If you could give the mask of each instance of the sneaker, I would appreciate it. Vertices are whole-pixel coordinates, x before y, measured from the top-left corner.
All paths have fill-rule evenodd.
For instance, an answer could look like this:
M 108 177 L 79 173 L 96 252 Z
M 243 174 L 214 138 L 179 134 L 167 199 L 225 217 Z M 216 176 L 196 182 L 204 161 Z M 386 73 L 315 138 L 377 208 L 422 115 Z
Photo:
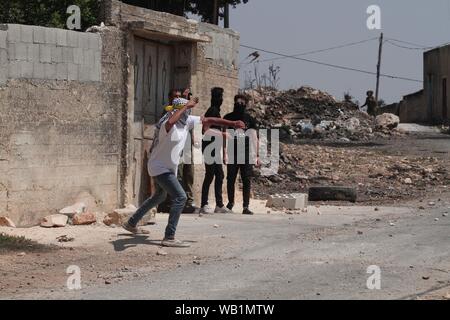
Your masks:
M 203 206 L 200 210 L 200 213 L 203 214 L 213 214 L 214 212 L 214 210 L 210 207 L 206 205 L 207 206 Z
M 128 222 L 126 222 L 122 224 L 122 228 L 123 228 L 128 231 L 132 233 L 133 234 L 149 234 L 151 233 L 147 230 L 144 230 L 144 229 L 131 226 Z
M 190 244 L 176 239 L 175 239 L 164 239 L 163 241 L 162 239 L 161 245 L 165 247 L 185 248 L 190 247 Z
M 247 208 L 244 208 L 243 212 L 241 213 L 244 215 L 254 215 L 254 213 Z
M 215 206 L 217 207 L 215 208 L 214 213 L 218 213 L 223 214 L 233 213 L 233 211 L 224 206 L 222 207 Z

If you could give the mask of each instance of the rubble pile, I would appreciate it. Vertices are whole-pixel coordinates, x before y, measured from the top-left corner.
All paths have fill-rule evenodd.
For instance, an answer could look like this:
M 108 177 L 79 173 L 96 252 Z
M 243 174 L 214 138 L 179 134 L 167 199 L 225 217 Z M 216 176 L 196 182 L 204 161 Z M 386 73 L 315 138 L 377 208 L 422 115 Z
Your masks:
M 277 175 L 267 176 L 262 176 L 256 172 L 255 183 L 255 196 L 264 198 L 268 195 L 279 193 L 281 182 L 284 190 L 288 190 L 293 193 L 305 193 L 310 186 L 357 186 L 358 202 L 374 202 L 388 200 L 397 200 L 419 195 L 428 189 L 450 184 L 450 173 L 446 164 L 434 157 L 415 157 L 407 158 L 400 156 L 383 155 L 368 149 L 352 148 L 340 148 L 317 145 L 305 145 L 280 143 L 280 154 L 279 171 Z
M 339 101 L 328 93 L 306 86 L 304 86 L 297 90 L 279 91 L 272 89 L 244 90 L 244 94 L 250 98 L 249 111 L 256 119 L 261 128 L 279 128 L 281 140 L 303 138 L 349 141 L 367 141 L 377 137 L 383 137 L 387 135 L 402 134 L 395 130 L 396 126 L 379 126 L 375 119 L 364 112 L 360 111 L 358 105 L 351 101 Z

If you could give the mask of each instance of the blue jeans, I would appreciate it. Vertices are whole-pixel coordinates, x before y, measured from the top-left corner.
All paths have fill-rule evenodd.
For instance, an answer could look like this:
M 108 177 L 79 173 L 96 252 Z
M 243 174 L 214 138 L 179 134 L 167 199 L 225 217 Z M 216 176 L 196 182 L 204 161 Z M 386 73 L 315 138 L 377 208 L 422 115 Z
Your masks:
M 130 218 L 128 222 L 131 226 L 135 227 L 148 211 L 157 206 L 165 200 L 168 193 L 172 200 L 172 203 L 169 215 L 168 224 L 165 231 L 165 239 L 174 239 L 179 219 L 185 205 L 187 198 L 186 194 L 174 173 L 164 173 L 164 174 L 154 177 L 155 185 L 156 189 L 154 194 L 144 202 L 134 215 Z

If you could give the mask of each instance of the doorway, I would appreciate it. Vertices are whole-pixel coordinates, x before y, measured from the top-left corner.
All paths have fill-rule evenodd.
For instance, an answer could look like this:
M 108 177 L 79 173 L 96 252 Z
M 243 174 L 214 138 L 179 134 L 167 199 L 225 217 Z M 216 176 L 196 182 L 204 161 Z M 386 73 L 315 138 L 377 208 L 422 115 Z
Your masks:
M 172 46 L 152 41 L 135 36 L 134 43 L 134 54 L 133 58 L 134 72 L 134 109 L 132 130 L 133 142 L 133 159 L 131 176 L 133 180 L 132 183 L 132 201 L 135 206 L 139 206 L 152 194 L 151 185 L 151 181 L 147 169 L 148 153 L 153 141 L 153 136 L 156 123 L 162 115 L 163 109 L 168 100 L 168 95 L 173 83 L 173 50 Z
M 442 116 L 444 121 L 448 120 L 448 105 L 447 86 L 447 78 L 444 78 L 442 82 Z

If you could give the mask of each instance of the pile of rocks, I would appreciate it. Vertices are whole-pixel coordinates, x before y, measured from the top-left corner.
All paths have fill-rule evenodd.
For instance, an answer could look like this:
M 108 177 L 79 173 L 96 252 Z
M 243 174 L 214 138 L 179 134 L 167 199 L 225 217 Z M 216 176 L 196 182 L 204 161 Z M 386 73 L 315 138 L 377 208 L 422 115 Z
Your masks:
M 399 122 L 399 117 L 390 114 L 384 115 L 378 120 L 359 110 L 359 106 L 350 100 L 339 101 L 328 93 L 305 86 L 297 90 L 279 91 L 271 89 L 247 90 L 243 91 L 250 99 L 249 111 L 256 119 L 260 128 L 280 128 L 280 135 L 282 140 L 301 138 L 324 139 L 330 140 L 353 141 L 370 140 L 376 137 L 402 133 L 395 130 Z

